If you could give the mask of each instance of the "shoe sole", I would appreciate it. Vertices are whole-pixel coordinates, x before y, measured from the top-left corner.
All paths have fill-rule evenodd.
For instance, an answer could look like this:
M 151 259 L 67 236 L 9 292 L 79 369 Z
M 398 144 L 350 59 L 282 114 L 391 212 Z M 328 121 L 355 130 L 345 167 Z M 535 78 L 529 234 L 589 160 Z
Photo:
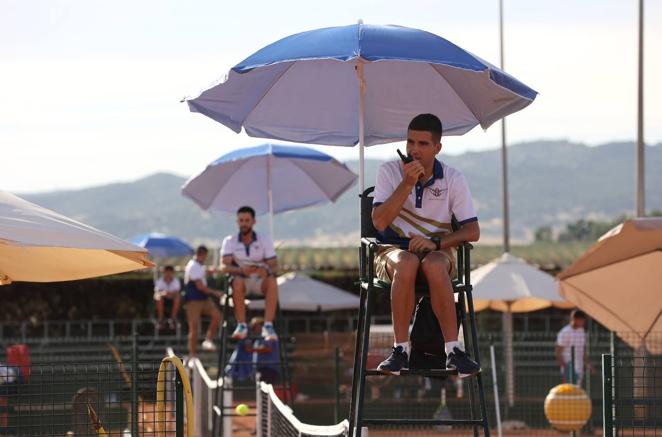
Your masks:
M 376 368 L 378 369 L 376 370 L 385 375 L 400 376 L 401 372 L 402 371 L 393 371 L 386 369 L 380 368 Z M 404 368 L 400 370 L 408 370 Z
M 482 372 L 482 369 L 478 369 L 477 371 L 470 373 L 465 373 L 467 374 L 462 373 L 458 373 L 458 376 L 462 379 L 473 376 L 477 375 Z

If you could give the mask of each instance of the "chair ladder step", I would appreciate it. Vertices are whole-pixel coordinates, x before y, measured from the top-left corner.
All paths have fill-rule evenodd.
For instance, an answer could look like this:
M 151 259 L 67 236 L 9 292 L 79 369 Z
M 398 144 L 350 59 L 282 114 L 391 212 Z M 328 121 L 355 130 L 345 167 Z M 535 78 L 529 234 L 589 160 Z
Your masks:
M 464 426 L 470 425 L 473 426 L 483 426 L 483 419 L 445 419 L 447 420 L 439 419 L 398 419 L 376 418 L 371 418 L 369 419 L 363 419 L 361 424 L 366 426 L 373 425 L 399 425 L 422 426 L 435 426 L 439 425 Z
M 414 376 L 433 377 L 442 377 L 454 375 L 457 375 L 458 373 L 456 369 L 402 369 L 399 376 Z M 384 373 L 376 369 L 366 369 L 366 376 L 398 376 Z

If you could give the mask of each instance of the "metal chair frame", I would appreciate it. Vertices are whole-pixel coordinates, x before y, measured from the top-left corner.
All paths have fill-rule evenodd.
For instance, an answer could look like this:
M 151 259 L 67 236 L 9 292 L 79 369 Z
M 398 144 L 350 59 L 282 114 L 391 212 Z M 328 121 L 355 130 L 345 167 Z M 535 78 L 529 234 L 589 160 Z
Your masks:
M 375 295 L 378 291 L 389 292 L 391 285 L 375 278 L 374 258 L 379 245 L 376 239 L 377 233 L 371 218 L 373 198 L 369 194 L 375 189 L 371 186 L 361 194 L 361 243 L 359 255 L 360 303 L 356 340 L 349 421 L 350 427 L 350 435 L 359 436 L 363 426 L 376 425 L 401 425 L 424 426 L 447 425 L 468 425 L 473 427 L 474 437 L 478 437 L 480 427 L 485 437 L 489 437 L 490 433 L 488 424 L 486 402 L 481 373 L 470 377 L 469 401 L 470 419 L 441 420 L 425 419 L 364 418 L 365 376 L 384 375 L 375 369 L 366 369 L 369 346 L 370 327 Z M 457 250 L 457 278 L 452 281 L 454 292 L 457 296 L 459 323 L 463 329 L 465 347 L 469 355 L 480 364 L 475 317 L 470 276 L 470 253 L 472 245 L 464 242 Z M 444 369 L 414 370 L 402 370 L 400 377 L 411 375 L 430 377 L 436 377 L 454 375 L 456 371 Z M 429 288 L 416 288 L 416 296 L 429 295 Z

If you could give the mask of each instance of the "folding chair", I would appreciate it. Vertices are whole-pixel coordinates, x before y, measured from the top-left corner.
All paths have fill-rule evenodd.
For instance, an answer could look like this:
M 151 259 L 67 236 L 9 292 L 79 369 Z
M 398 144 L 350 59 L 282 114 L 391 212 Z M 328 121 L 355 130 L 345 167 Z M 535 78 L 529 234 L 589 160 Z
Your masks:
M 489 436 L 486 405 L 481 373 L 470 377 L 469 404 L 470 419 L 405 419 L 383 418 L 364 418 L 364 408 L 365 380 L 366 376 L 385 375 L 375 369 L 366 369 L 369 344 L 371 319 L 373 308 L 373 301 L 377 292 L 390 292 L 390 284 L 379 280 L 375 276 L 374 258 L 378 245 L 376 239 L 377 233 L 372 221 L 373 198 L 371 194 L 375 187 L 370 187 L 361 194 L 361 238 L 359 272 L 360 280 L 360 306 L 356 340 L 349 423 L 351 436 L 360 436 L 362 427 L 373 425 L 398 425 L 421 426 L 457 425 L 472 426 L 475 437 L 478 437 L 480 427 L 485 437 Z M 457 312 L 460 316 L 458 322 L 462 327 L 466 351 L 476 362 L 480 363 L 471 286 L 470 281 L 470 244 L 465 243 L 457 250 L 457 278 L 452 281 L 453 288 L 457 298 Z M 457 374 L 455 370 L 443 369 L 413 369 L 401 371 L 400 377 L 411 375 L 427 377 L 442 377 Z M 416 291 L 417 296 L 429 295 L 429 288 L 417 286 Z M 470 327 L 467 330 L 467 314 Z M 476 400 L 476 388 L 479 393 Z
M 225 383 L 227 375 L 226 369 L 228 362 L 228 344 L 233 341 L 230 337 L 228 323 L 233 306 L 233 292 L 229 277 L 225 276 L 224 280 L 225 294 L 222 304 L 221 344 L 218 357 L 218 380 L 224 383 L 216 390 L 215 409 L 216 413 L 214 419 L 212 433 L 214 437 L 222 437 L 225 433 L 232 436 L 232 430 L 223 430 L 224 417 L 231 416 L 236 416 L 231 405 L 226 406 L 223 392 L 237 390 L 232 387 L 227 387 Z M 284 395 L 284 402 L 291 405 L 291 385 L 286 347 L 287 334 L 285 330 L 285 325 L 279 302 L 277 303 L 275 326 L 279 338 L 280 372 Z M 251 301 L 264 300 L 262 295 L 247 295 L 246 299 L 247 303 Z M 255 387 L 251 386 L 246 389 L 255 392 Z

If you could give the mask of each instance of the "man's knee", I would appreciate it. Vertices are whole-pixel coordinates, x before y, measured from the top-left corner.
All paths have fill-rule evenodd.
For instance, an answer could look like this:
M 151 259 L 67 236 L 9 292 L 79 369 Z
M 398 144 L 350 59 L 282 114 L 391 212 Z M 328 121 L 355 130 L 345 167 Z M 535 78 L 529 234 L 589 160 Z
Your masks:
M 433 252 L 427 255 L 421 263 L 421 268 L 428 281 L 437 279 L 442 280 L 450 280 L 449 272 L 451 267 L 450 259 L 445 255 Z
M 417 256 L 411 253 L 407 252 L 400 252 L 392 266 L 393 268 L 393 274 L 394 280 L 396 276 L 402 279 L 408 279 L 415 280 L 420 264 L 420 262 Z

